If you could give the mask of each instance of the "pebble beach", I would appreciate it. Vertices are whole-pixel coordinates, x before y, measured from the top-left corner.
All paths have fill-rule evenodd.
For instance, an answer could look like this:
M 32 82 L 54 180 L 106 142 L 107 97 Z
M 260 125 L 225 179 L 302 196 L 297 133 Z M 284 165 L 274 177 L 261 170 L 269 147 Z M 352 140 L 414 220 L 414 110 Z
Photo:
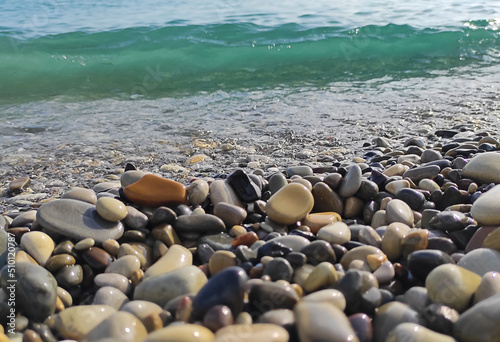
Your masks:
M 0 225 L 1 268 L 0 317 L 3 330 L 0 341 L 356 341 L 495 341 L 500 339 L 500 185 L 499 137 L 494 127 L 477 121 L 442 128 L 429 126 L 411 131 L 393 130 L 393 136 L 373 132 L 350 140 L 331 136 L 314 136 L 286 131 L 263 144 L 199 136 L 177 146 L 175 161 L 134 155 L 127 156 L 101 150 L 102 157 L 51 161 L 40 154 L 38 163 L 16 163 L 3 171 Z

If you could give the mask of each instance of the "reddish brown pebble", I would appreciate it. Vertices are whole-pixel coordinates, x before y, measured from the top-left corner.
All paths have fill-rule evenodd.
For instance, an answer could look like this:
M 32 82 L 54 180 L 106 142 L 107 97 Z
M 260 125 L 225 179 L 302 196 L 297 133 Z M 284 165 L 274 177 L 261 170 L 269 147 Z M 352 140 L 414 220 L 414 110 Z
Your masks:
M 23 342 L 43 342 L 43 341 L 38 333 L 33 330 L 29 329 L 26 329 L 23 334 L 22 341 Z
M 208 328 L 212 331 L 215 332 L 221 328 L 230 325 L 234 323 L 234 319 L 231 310 L 227 306 L 223 305 L 216 305 L 208 310 L 203 319 L 203 325 Z
M 92 247 L 83 252 L 82 256 L 86 263 L 94 269 L 99 270 L 104 270 L 113 260 L 110 254 L 104 250 L 98 247 Z
M 236 247 L 240 245 L 244 245 L 249 247 L 254 243 L 259 240 L 258 235 L 254 232 L 248 232 L 244 234 L 236 237 L 233 241 L 232 246 Z

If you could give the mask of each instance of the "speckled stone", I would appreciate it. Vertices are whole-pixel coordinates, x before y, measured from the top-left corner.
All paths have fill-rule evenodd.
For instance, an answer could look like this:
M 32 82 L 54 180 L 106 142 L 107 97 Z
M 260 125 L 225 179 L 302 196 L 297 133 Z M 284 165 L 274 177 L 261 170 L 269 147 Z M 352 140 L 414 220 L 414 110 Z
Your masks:
M 351 326 L 348 319 L 344 313 L 333 305 L 326 303 L 322 303 L 301 301 L 295 306 L 294 310 L 298 333 L 301 342 L 326 341 L 345 341 L 360 342 Z
M 281 224 L 292 224 L 306 217 L 307 214 L 312 210 L 314 203 L 314 199 L 310 191 L 303 185 L 296 183 L 291 183 L 281 189 L 273 195 L 271 197 L 266 204 L 265 210 L 268 216 L 274 221 Z
M 276 342 L 285 342 L 289 341 L 289 334 L 285 329 L 275 324 L 257 323 L 258 324 L 246 325 L 232 325 L 219 329 L 216 334 L 214 342 L 221 342 L 237 340 L 239 342 L 259 342 L 263 341 Z
M 122 180 L 123 191 L 129 200 L 137 204 L 146 205 L 155 207 L 175 203 L 187 203 L 187 190 L 185 186 L 175 181 L 151 174 L 145 174 L 138 180 L 130 185 L 124 186 Z
M 496 186 L 480 196 L 473 204 L 470 212 L 473 218 L 483 225 L 500 225 L 500 210 L 498 210 L 500 207 L 500 185 L 496 185 Z M 500 183 L 500 177 L 498 181 Z M 500 157 L 500 154 L 497 155 Z
M 141 342 L 147 337 L 147 331 L 142 322 L 130 313 L 121 311 L 115 313 L 107 318 L 93 329 L 81 340 L 82 342 L 91 341 L 96 341 L 102 339 L 117 339 L 121 341 L 126 341 Z
M 107 318 L 116 313 L 117 310 L 107 305 L 80 305 L 65 309 L 55 316 L 54 321 L 54 328 L 63 338 L 70 339 L 79 340 L 81 339 Z
M 53 275 L 41 266 L 29 263 L 15 263 L 15 278 L 11 278 L 8 266 L 4 266 L 0 272 L 0 285 L 6 295 L 10 293 L 9 286 L 15 284 L 15 296 L 16 312 L 20 311 L 27 317 L 36 321 L 42 321 L 50 315 L 54 314 L 56 308 L 57 292 L 57 283 Z M 15 283 L 7 282 L 11 279 L 16 279 Z
M 335 243 L 341 245 L 351 240 L 351 232 L 349 228 L 345 223 L 341 222 L 335 222 L 322 227 L 317 233 L 317 237 L 322 240 L 324 240 L 330 243 Z
M 413 222 L 414 218 L 413 212 L 409 206 L 403 201 L 397 199 L 393 199 L 387 204 L 386 211 L 386 215 L 388 223 L 399 222 L 404 223 L 409 226 L 413 226 Z
M 200 179 L 198 179 L 191 182 L 187 188 L 187 196 L 188 202 L 194 205 L 198 205 L 202 203 L 207 199 L 209 192 L 209 185 L 207 181 Z
M 127 211 L 126 207 L 124 203 L 114 198 L 106 197 L 102 197 L 97 200 L 96 204 L 96 208 L 97 212 L 100 216 L 106 220 L 113 222 L 117 222 L 123 219 L 127 216 Z
M 51 237 L 45 233 L 38 231 L 32 231 L 24 234 L 21 238 L 20 244 L 23 249 L 28 253 L 42 266 L 44 266 L 51 255 L 54 249 L 54 243 Z
M 472 251 L 468 253 L 463 257 L 459 260 L 458 265 L 470 271 L 482 276 L 486 273 L 491 271 L 500 272 L 500 253 L 499 251 L 487 248 L 480 248 Z
M 462 312 L 469 307 L 472 297 L 481 283 L 481 277 L 473 272 L 459 266 L 451 264 L 445 264 L 437 267 L 430 272 L 427 277 L 425 282 L 429 297 L 434 302 L 444 304 L 460 312 Z
M 500 325 L 498 319 L 500 316 L 500 293 L 490 298 L 475 305 L 462 314 L 454 326 L 454 336 L 457 340 L 465 342 L 484 342 L 497 341 L 500 334 Z
M 191 252 L 186 248 L 180 245 L 172 245 L 165 254 L 146 270 L 144 277 L 147 278 L 167 273 L 180 268 L 186 266 L 192 265 L 193 261 L 193 257 Z
M 95 205 L 97 201 L 97 197 L 94 191 L 89 189 L 81 188 L 75 188 L 73 189 L 68 191 L 64 193 L 61 197 L 63 199 L 72 199 L 81 201 L 89 203 Z
M 453 337 L 438 333 L 431 330 L 421 325 L 413 323 L 400 323 L 390 332 L 386 342 L 404 342 L 408 341 L 415 342 L 425 342 L 429 341 L 438 342 L 455 342 L 455 339 Z
M 170 300 L 178 296 L 190 293 L 197 293 L 207 282 L 207 277 L 197 266 L 185 266 L 165 273 L 145 279 L 134 289 L 134 300 L 146 300 L 157 304 L 163 306 Z
M 465 177 L 484 183 L 500 183 L 500 153 L 494 152 L 486 152 L 484 153 L 478 154 L 469 161 L 468 162 L 463 169 L 463 173 Z
M 96 242 L 101 243 L 108 239 L 119 239 L 123 234 L 124 228 L 121 223 L 110 222 L 101 218 L 97 213 L 95 206 L 88 203 L 70 199 L 61 199 L 45 203 L 38 209 L 37 216 L 37 221 L 43 227 L 49 231 L 63 235 L 77 240 L 81 240 L 89 237 L 93 238 Z

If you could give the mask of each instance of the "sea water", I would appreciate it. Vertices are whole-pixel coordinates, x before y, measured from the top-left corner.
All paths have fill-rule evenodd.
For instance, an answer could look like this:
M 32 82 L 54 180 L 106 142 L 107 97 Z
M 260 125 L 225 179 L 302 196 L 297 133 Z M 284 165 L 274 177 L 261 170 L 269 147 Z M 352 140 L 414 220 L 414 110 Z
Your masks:
M 192 135 L 202 131 L 229 136 L 288 128 L 332 134 L 371 120 L 410 120 L 414 115 L 452 118 L 464 114 L 477 115 L 493 122 L 499 117 L 500 47 L 500 3 L 496 1 L 437 0 L 389 1 L 358 0 L 341 1 L 187 0 L 123 0 L 119 1 L 75 0 L 7 0 L 0 3 L 0 144 L 8 154 L 53 139 L 57 141 L 100 143 L 119 133 L 122 139 L 161 139 L 165 135 Z

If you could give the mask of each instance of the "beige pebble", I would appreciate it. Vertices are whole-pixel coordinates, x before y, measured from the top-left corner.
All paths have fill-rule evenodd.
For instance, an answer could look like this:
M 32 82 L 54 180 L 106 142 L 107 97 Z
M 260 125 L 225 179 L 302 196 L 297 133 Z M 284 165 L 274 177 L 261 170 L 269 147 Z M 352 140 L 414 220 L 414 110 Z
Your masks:
M 140 269 L 141 264 L 139 259 L 134 255 L 126 255 L 114 261 L 106 268 L 105 273 L 116 273 L 121 274 L 130 279 L 135 272 Z
M 127 215 L 127 211 L 126 207 L 124 203 L 114 198 L 107 197 L 103 197 L 98 199 L 96 205 L 96 209 L 99 215 L 103 218 L 109 221 L 113 222 L 117 222 L 124 219 Z
M 106 239 L 102 244 L 103 249 L 111 255 L 114 256 L 116 256 L 118 252 L 120 246 L 118 242 L 114 239 Z
M 200 325 L 190 324 L 172 324 L 164 328 L 157 330 L 153 332 L 148 335 L 144 342 L 203 342 L 210 342 L 214 341 L 215 336 L 209 329 L 204 327 Z
M 42 266 L 44 266 L 54 250 L 54 243 L 51 237 L 45 233 L 38 231 L 32 231 L 24 234 L 21 238 L 21 247 L 29 254 Z
M 89 203 L 95 205 L 97 201 L 97 197 L 94 191 L 89 189 L 83 188 L 74 188 L 62 194 L 61 198 L 68 199 L 72 199 L 81 201 Z
M 116 312 L 117 310 L 107 305 L 79 305 L 68 308 L 55 315 L 54 322 L 54 328 L 62 338 L 80 340 L 92 330 L 110 316 Z
M 165 254 L 152 265 L 147 269 L 144 275 L 146 279 L 147 278 L 170 272 L 179 268 L 186 266 L 192 265 L 193 259 L 192 253 L 186 248 L 180 245 L 172 245 Z
M 74 249 L 78 251 L 82 251 L 94 246 L 95 244 L 95 240 L 92 238 L 88 238 L 81 240 L 75 244 Z
M 316 291 L 321 288 L 328 286 L 334 285 L 340 278 L 340 276 L 337 272 L 332 264 L 328 262 L 323 262 L 314 267 L 314 268 L 303 285 L 303 289 L 308 293 Z
M 333 305 L 342 311 L 344 311 L 346 307 L 346 301 L 343 293 L 335 289 L 325 289 L 323 290 L 317 291 L 307 295 L 302 298 L 302 301 L 311 302 L 315 302 L 328 303 Z
M 350 263 L 354 260 L 360 260 L 367 263 L 367 258 L 370 254 L 373 258 L 375 254 L 383 256 L 385 254 L 381 250 L 373 246 L 361 246 L 352 249 L 347 252 L 343 256 L 340 261 L 344 269 L 348 269 Z
M 394 261 L 400 257 L 402 253 L 402 247 L 401 245 L 404 238 L 410 231 L 411 228 L 405 223 L 398 222 L 394 222 L 389 225 L 386 230 L 382 238 L 381 247 L 382 251 L 386 254 L 389 260 Z
M 210 258 L 209 261 L 209 269 L 212 276 L 229 267 L 237 265 L 237 260 L 236 256 L 233 252 L 224 250 L 216 251 Z
M 219 329 L 216 333 L 214 342 L 225 342 L 229 341 L 248 342 L 289 342 L 289 335 L 287 331 L 280 326 L 274 324 L 259 323 L 244 325 L 240 324 L 227 326 Z
M 290 183 L 282 188 L 271 197 L 266 204 L 266 214 L 274 221 L 281 224 L 292 224 L 306 217 L 306 216 L 312 209 L 314 205 L 314 199 L 311 193 L 304 185 L 296 183 Z
M 106 319 L 88 333 L 82 340 L 82 342 L 89 342 L 104 339 L 116 339 L 125 342 L 131 341 L 132 342 L 142 342 L 147 336 L 147 331 L 142 322 L 130 313 L 121 311 L 115 313 Z
M 396 326 L 389 334 L 386 342 L 405 342 L 409 341 L 414 342 L 426 342 L 430 341 L 435 342 L 455 342 L 455 339 L 452 337 L 447 335 L 441 334 L 415 323 L 401 323 Z
M 351 240 L 351 232 L 349 228 L 346 223 L 340 222 L 335 222 L 327 225 L 321 228 L 317 233 L 317 237 L 322 240 L 324 240 L 330 243 L 343 244 Z

